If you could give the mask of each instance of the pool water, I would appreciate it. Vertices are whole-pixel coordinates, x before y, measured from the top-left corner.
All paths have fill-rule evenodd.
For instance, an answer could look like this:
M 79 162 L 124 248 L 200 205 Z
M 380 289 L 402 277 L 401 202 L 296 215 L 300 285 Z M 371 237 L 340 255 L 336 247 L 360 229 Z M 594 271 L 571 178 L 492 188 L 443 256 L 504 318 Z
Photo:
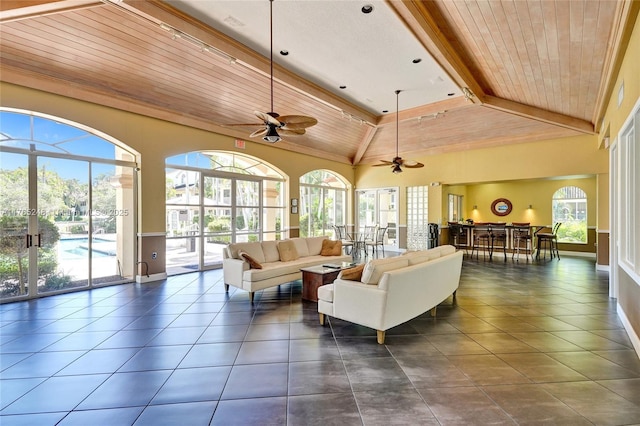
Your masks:
M 58 251 L 59 259 L 64 260 L 85 259 L 88 255 L 88 238 L 72 238 L 70 239 L 62 239 L 58 241 Z M 92 242 L 93 256 L 94 258 L 101 257 L 108 257 L 115 256 L 116 252 L 116 245 L 115 241 L 94 238 Z

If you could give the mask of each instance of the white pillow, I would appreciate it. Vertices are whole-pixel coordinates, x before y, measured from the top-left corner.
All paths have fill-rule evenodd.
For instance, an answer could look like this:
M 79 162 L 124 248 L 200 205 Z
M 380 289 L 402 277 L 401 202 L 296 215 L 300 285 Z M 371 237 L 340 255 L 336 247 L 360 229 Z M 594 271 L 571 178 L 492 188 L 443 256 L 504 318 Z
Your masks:
M 402 268 L 408 266 L 408 260 L 406 256 L 399 256 L 396 257 L 372 260 L 367 263 L 363 272 L 361 282 L 366 284 L 377 285 L 383 273 L 389 271 Z

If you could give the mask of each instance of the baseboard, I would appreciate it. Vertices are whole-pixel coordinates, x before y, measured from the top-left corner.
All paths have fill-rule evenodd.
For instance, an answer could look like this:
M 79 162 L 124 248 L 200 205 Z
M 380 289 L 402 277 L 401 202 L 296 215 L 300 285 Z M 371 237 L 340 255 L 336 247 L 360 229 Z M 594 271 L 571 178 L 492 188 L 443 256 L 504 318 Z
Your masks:
M 560 255 L 564 255 L 572 257 L 584 257 L 596 259 L 596 253 L 586 252 L 566 251 L 559 251 Z
M 631 325 L 623 309 L 619 303 L 617 305 L 617 312 L 626 331 L 639 358 L 640 356 L 640 339 Z
M 166 272 L 162 272 L 164 273 L 160 273 L 148 275 L 136 275 L 136 282 L 139 283 L 143 283 L 157 281 L 163 280 L 167 278 L 167 276 Z
M 606 265 L 596 264 L 596 269 L 597 271 L 610 272 L 610 265 Z

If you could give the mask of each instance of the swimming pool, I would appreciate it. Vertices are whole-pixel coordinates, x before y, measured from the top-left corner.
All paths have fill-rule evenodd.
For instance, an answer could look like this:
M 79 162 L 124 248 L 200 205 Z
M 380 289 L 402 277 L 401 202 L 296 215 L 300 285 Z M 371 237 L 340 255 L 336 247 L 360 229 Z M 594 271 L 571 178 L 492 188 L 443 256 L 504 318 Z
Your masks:
M 70 238 L 60 239 L 58 242 L 58 254 L 60 259 L 70 260 L 87 258 L 88 252 L 88 247 L 89 241 L 87 237 L 83 238 Z M 109 240 L 97 238 L 93 238 L 92 245 L 93 257 L 110 257 L 116 255 L 116 242 Z

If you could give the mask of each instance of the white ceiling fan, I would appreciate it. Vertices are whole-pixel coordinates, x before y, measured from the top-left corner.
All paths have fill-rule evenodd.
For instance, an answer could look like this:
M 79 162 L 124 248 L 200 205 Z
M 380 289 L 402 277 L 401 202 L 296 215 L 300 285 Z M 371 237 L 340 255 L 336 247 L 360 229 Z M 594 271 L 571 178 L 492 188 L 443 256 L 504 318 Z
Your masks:
M 392 172 L 397 174 L 403 172 L 402 167 L 411 168 L 419 168 L 424 167 L 424 164 L 415 161 L 407 160 L 403 160 L 399 155 L 399 94 L 402 90 L 395 90 L 396 98 L 396 155 L 391 161 L 383 160 L 379 160 L 383 163 L 374 165 L 374 167 L 385 166 L 392 166 Z
M 271 112 L 254 111 L 254 113 L 263 123 L 251 123 L 231 124 L 225 126 L 234 127 L 261 126 L 261 128 L 250 134 L 249 137 L 263 136 L 263 140 L 267 142 L 274 143 L 279 142 L 283 138 L 280 136 L 293 136 L 305 134 L 307 128 L 317 124 L 317 119 L 308 116 L 298 115 L 289 115 L 281 116 L 274 111 L 274 88 L 273 65 L 273 0 L 270 0 L 270 79 L 271 101 Z

